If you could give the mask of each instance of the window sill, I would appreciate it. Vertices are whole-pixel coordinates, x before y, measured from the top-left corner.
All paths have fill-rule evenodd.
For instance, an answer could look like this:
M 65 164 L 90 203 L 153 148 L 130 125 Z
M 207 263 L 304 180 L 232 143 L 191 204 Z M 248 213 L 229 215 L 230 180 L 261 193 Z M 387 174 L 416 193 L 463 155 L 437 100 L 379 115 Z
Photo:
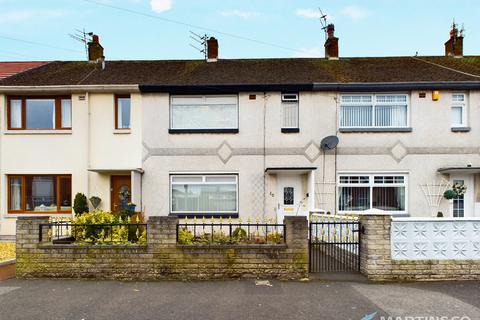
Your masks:
M 186 218 L 184 217 L 191 218 L 204 218 L 202 217 L 209 218 L 238 218 L 240 214 L 236 213 L 208 213 L 204 214 L 186 213 L 170 213 L 169 216 L 171 216 L 181 218 Z
M 471 131 L 471 128 L 469 127 L 452 127 L 451 130 L 453 132 L 467 132 Z
M 8 130 L 4 131 L 5 136 L 6 135 L 69 135 L 73 134 L 71 129 L 67 130 Z
M 298 133 L 300 131 L 299 128 L 281 128 L 281 132 L 284 133 Z
M 381 133 L 394 133 L 399 132 L 397 133 L 404 132 L 412 132 L 412 128 L 410 127 L 396 127 L 394 128 L 341 128 L 340 127 L 339 132 L 344 133 L 372 133 L 376 132 Z
M 114 129 L 113 134 L 131 134 L 131 129 Z
M 8 213 L 3 217 L 7 219 L 10 218 L 15 219 L 19 217 L 48 217 L 53 215 L 57 216 L 68 217 L 72 216 L 72 213 L 64 212 L 41 212 L 36 213 L 24 212 L 11 212 L 13 213 Z
M 169 129 L 169 134 L 205 134 L 203 133 L 212 134 L 231 133 L 235 134 L 239 132 L 239 129 Z

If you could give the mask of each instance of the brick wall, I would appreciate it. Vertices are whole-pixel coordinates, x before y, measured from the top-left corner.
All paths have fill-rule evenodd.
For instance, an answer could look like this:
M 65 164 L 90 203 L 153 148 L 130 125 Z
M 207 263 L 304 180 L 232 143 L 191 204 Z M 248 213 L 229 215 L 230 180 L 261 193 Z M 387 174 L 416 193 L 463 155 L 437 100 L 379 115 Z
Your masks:
M 18 218 L 17 227 L 17 278 L 40 278 L 44 277 L 113 279 L 132 280 L 148 280 L 171 279 L 190 280 L 250 277 L 262 277 L 286 279 L 300 279 L 308 276 L 308 223 L 304 217 L 286 217 L 286 243 L 278 245 L 238 245 L 184 246 L 176 244 L 176 225 L 178 220 L 173 217 L 151 217 L 148 222 L 147 245 L 62 245 L 42 244 L 38 243 L 39 224 L 48 222 L 48 218 L 40 217 Z
M 365 232 L 362 236 L 360 256 L 361 260 L 361 272 L 367 276 L 370 280 L 377 281 L 407 281 L 440 280 L 480 280 L 480 259 L 474 260 L 432 260 L 394 260 L 391 256 L 391 217 L 388 215 L 361 215 L 360 220 Z

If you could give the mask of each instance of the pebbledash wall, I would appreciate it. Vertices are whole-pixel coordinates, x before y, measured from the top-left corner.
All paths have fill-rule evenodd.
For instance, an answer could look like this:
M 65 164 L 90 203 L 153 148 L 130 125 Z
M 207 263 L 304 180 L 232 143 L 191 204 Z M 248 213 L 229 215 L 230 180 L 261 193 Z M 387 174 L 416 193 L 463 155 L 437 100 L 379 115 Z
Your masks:
M 48 222 L 48 218 L 42 217 L 19 218 L 17 224 L 17 278 L 39 278 L 44 277 L 67 278 L 87 278 L 133 280 L 158 280 L 165 279 L 198 280 L 246 277 L 263 277 L 285 279 L 300 279 L 308 276 L 308 221 L 303 217 L 290 217 L 285 220 L 286 244 L 272 245 L 216 245 L 206 246 L 178 245 L 176 241 L 176 230 L 178 219 L 173 217 L 149 217 L 147 229 L 147 245 L 90 245 L 86 246 L 78 245 L 39 244 L 39 224 Z
M 480 280 L 480 219 L 476 218 L 467 219 L 463 218 L 393 218 L 389 215 L 363 215 L 360 219 L 364 232 L 361 243 L 361 272 L 374 281 L 406 281 L 429 280 Z

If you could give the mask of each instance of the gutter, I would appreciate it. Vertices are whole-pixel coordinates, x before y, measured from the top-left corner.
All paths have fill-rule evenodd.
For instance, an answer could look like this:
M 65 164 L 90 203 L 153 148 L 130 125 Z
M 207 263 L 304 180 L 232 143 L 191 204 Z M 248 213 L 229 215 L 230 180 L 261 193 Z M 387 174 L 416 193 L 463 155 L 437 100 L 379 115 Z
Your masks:
M 329 91 L 352 92 L 390 91 L 419 90 L 440 90 L 444 89 L 459 90 L 471 90 L 480 89 L 480 81 L 458 81 L 454 82 L 450 81 L 438 81 L 433 82 L 386 82 L 354 83 L 313 83 L 313 91 Z
M 36 86 L 0 86 L 0 93 L 17 93 L 24 94 L 29 92 L 34 93 L 50 93 L 54 92 L 61 93 L 77 93 L 92 92 L 125 93 L 140 92 L 137 84 L 132 85 L 128 85 L 58 85 Z

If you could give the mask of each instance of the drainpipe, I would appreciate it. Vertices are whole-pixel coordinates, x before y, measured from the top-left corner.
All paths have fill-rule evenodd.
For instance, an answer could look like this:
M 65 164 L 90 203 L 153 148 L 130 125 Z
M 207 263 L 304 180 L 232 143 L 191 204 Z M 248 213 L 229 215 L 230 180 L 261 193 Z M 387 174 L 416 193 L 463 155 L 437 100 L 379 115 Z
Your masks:
M 90 177 L 90 172 L 88 171 L 91 167 L 91 114 L 91 108 L 89 96 L 89 92 L 87 91 L 85 95 L 87 106 L 88 115 L 87 119 L 87 197 L 89 200 L 90 196 L 90 188 L 91 184 Z

